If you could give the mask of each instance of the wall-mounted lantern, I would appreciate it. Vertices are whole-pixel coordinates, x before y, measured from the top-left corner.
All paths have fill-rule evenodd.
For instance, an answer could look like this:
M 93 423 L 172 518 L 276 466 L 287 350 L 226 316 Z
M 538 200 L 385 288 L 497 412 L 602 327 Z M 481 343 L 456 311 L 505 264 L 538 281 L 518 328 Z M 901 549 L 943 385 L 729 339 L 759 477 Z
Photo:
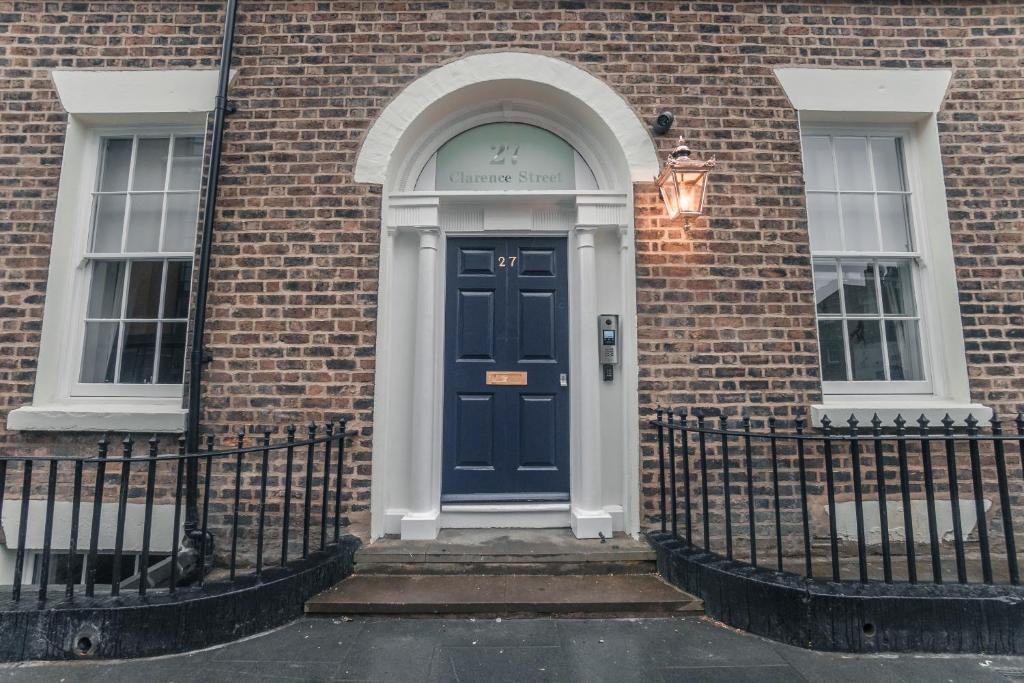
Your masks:
M 690 159 L 690 150 L 680 137 L 678 146 L 672 151 L 656 181 L 665 204 L 668 217 L 673 219 L 681 215 L 687 218 L 702 214 L 709 172 L 716 164 L 714 157 L 704 162 Z

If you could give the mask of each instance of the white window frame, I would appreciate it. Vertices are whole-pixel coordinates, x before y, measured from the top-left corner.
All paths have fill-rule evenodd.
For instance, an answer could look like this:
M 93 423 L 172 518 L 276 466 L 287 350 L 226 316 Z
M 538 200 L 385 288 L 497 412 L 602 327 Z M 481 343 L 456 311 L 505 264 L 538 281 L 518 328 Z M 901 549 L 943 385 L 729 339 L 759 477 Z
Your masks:
M 67 116 L 60 180 L 57 192 L 41 335 L 32 401 L 7 414 L 7 430 L 38 431 L 121 431 L 179 433 L 184 430 L 187 412 L 183 407 L 182 385 L 153 385 L 148 396 L 102 395 L 76 395 L 72 390 L 80 368 L 84 328 L 87 260 L 83 257 L 88 244 L 94 174 L 98 172 L 99 132 L 107 130 L 136 130 L 184 128 L 205 133 L 209 114 L 214 108 L 218 77 L 217 69 L 100 70 L 57 70 L 51 72 L 54 87 Z
M 912 161 L 912 190 L 915 196 L 915 227 L 918 248 L 924 260 L 919 270 L 919 301 L 923 302 L 928 327 L 924 332 L 934 350 L 931 362 L 932 394 L 824 394 L 821 401 L 809 405 L 811 421 L 817 425 L 826 414 L 834 421 L 844 421 L 852 415 L 865 424 L 876 414 L 889 425 L 899 414 L 909 421 L 923 414 L 934 423 L 947 415 L 960 422 L 970 414 L 982 421 L 992 416 L 991 408 L 971 401 L 951 231 L 937 116 L 952 78 L 951 69 L 883 69 L 780 67 L 773 71 L 796 112 L 801 134 L 811 126 L 820 125 L 837 128 L 873 125 L 906 128 Z
M 92 175 L 83 179 L 81 205 L 89 208 L 80 214 L 80 222 L 76 230 L 76 262 L 81 263 L 73 290 L 74 296 L 71 306 L 79 314 L 70 329 L 69 343 L 77 343 L 77 347 L 68 348 L 69 365 L 62 376 L 64 392 L 71 397 L 160 398 L 182 398 L 183 382 L 172 384 L 141 384 L 83 383 L 80 379 L 85 334 L 86 314 L 91 283 L 92 265 L 101 260 L 187 260 L 194 267 L 194 248 L 187 252 L 139 252 L 93 253 L 89 248 L 92 239 L 94 202 L 102 158 L 103 141 L 108 138 L 133 138 L 132 163 L 134 167 L 138 139 L 147 137 L 196 136 L 205 137 L 205 131 L 201 127 L 167 125 L 163 126 L 106 127 L 91 129 L 85 160 L 85 171 L 92 169 Z M 126 240 L 130 208 L 126 203 L 122 243 Z M 163 193 L 169 181 L 170 165 L 173 159 L 169 153 Z M 122 311 L 128 299 L 127 285 L 122 296 Z M 161 236 L 163 231 L 167 207 L 165 202 L 161 224 Z M 124 342 L 123 335 L 119 336 L 119 349 Z M 197 230 L 199 215 L 197 211 L 196 220 Z
M 835 250 L 811 251 L 812 262 L 816 260 L 907 260 L 913 263 L 912 273 L 925 379 L 921 381 L 887 380 L 857 381 L 822 381 L 822 392 L 828 396 L 917 395 L 930 396 L 934 394 L 932 371 L 937 358 L 941 356 L 941 349 L 936 347 L 937 332 L 929 322 L 935 317 L 933 297 L 929 296 L 930 288 L 922 273 L 928 268 L 927 251 L 928 236 L 919 217 L 924 213 L 919 205 L 920 179 L 916 171 L 918 163 L 910 128 L 874 124 L 846 125 L 810 124 L 803 127 L 801 133 L 801 150 L 804 138 L 809 136 L 852 137 L 894 137 L 900 140 L 906 190 L 902 193 L 908 196 L 909 230 L 912 250 L 907 252 Z M 844 320 L 864 318 L 874 318 L 881 321 L 881 336 L 885 338 L 885 320 L 900 317 L 884 315 L 882 310 L 881 279 L 876 277 L 876 297 L 879 309 L 877 316 L 848 316 L 843 305 L 841 317 L 822 316 L 816 312 L 816 320 Z M 852 367 L 848 345 L 844 343 L 847 369 Z M 838 291 L 841 301 L 846 301 L 841 285 Z M 842 214 L 840 202 L 839 221 L 842 238 Z M 844 193 L 837 185 L 836 193 L 839 197 Z M 873 196 L 887 193 L 871 190 Z M 819 337 L 819 368 L 823 370 L 820 360 L 820 341 Z M 817 192 L 804 189 L 807 195 Z M 874 168 L 871 164 L 870 171 L 874 175 Z

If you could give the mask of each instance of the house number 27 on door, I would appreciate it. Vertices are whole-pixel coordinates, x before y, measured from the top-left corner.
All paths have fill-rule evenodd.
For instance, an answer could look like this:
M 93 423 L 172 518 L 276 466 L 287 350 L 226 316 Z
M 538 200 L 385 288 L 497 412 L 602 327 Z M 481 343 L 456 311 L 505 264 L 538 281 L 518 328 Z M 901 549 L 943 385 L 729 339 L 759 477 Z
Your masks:
M 498 268 L 514 267 L 517 257 L 515 256 L 505 257 L 507 256 L 498 256 Z

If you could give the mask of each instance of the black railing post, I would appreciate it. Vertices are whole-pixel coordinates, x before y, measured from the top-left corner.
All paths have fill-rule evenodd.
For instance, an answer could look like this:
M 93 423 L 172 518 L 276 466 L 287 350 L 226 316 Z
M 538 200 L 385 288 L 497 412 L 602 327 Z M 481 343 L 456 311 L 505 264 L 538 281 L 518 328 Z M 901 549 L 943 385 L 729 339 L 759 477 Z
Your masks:
M 884 457 L 881 436 L 881 428 L 882 422 L 876 412 L 871 420 L 875 465 L 877 492 L 879 507 L 880 528 L 883 563 L 883 579 L 885 583 L 892 583 L 891 547 L 889 535 L 887 500 L 887 479 L 884 466 Z
M 121 474 L 117 514 L 111 585 L 111 595 L 115 597 L 119 595 L 121 578 L 124 536 L 130 478 L 130 465 L 132 454 L 133 442 L 130 434 L 122 442 Z
M 203 502 L 200 533 L 199 532 L 198 582 L 199 586 L 204 586 L 207 567 L 207 558 L 208 554 L 212 555 L 212 537 L 209 532 L 209 505 L 211 482 L 212 456 L 215 446 L 215 435 L 209 432 L 206 436 L 206 454 L 204 458 L 204 473 Z
M 719 418 L 721 436 L 724 504 L 726 552 L 727 559 L 733 560 L 733 544 L 731 510 L 731 492 L 728 437 L 726 433 L 728 428 L 726 415 L 722 414 Z
M 692 525 L 691 502 L 691 476 L 690 471 L 688 437 L 689 432 L 687 420 L 688 416 L 686 409 L 680 409 L 678 413 L 682 438 L 681 442 L 682 450 L 681 456 L 682 462 L 684 486 L 684 512 L 685 540 L 688 546 L 692 546 Z
M 960 513 L 959 486 L 956 457 L 956 448 L 953 429 L 954 421 L 947 413 L 941 421 L 943 425 L 943 437 L 946 453 L 948 482 L 954 540 L 954 548 L 957 568 L 958 582 L 962 584 L 967 583 L 966 562 L 961 518 Z
M 658 478 L 661 530 L 662 534 L 667 532 L 666 506 L 665 477 L 664 431 L 662 420 L 663 416 L 663 409 L 659 405 L 656 409 L 658 460 L 659 475 Z
M 15 562 L 14 581 L 12 596 L 15 601 L 20 600 L 25 556 L 25 543 L 27 533 L 33 464 L 33 460 L 24 460 L 23 473 L 22 493 L 20 509 L 21 513 L 19 521 L 17 546 Z
M 50 459 L 48 469 L 46 507 L 45 511 L 43 549 L 39 571 L 39 587 L 38 598 L 40 602 L 45 602 L 47 597 L 52 544 L 53 520 L 56 490 L 57 472 L 57 463 L 56 459 Z
M 307 452 L 305 474 L 305 480 L 303 510 L 303 528 L 302 557 L 307 559 L 309 551 L 311 507 L 311 501 L 313 493 L 312 484 L 312 474 L 314 462 L 314 453 L 316 433 L 316 424 L 311 421 L 307 428 Z
M 337 469 L 335 487 L 334 535 L 334 541 L 337 543 L 340 539 L 341 505 L 342 499 L 343 470 L 345 446 L 347 435 L 347 420 L 341 419 L 339 426 L 338 440 Z
M 1020 582 L 1012 515 L 1006 469 L 1004 445 L 1002 439 L 1002 425 L 994 413 L 990 421 L 993 441 L 1003 527 L 1010 583 L 1015 586 Z
M 866 553 L 866 541 L 863 506 L 863 498 L 858 421 L 852 413 L 848 420 L 850 444 L 852 478 L 854 490 L 855 516 L 859 575 L 860 581 L 865 584 L 868 580 L 868 573 Z
M 98 540 L 99 536 L 104 492 L 106 460 L 109 446 L 109 438 L 105 433 L 98 443 L 96 477 L 94 485 L 94 490 L 90 532 L 90 541 L 86 569 L 86 575 L 85 596 L 90 597 L 94 596 L 94 591 L 97 568 Z
M 78 542 L 83 472 L 83 463 L 81 459 L 76 459 L 74 465 L 73 493 L 72 504 L 72 513 L 70 525 L 70 529 L 67 578 L 65 592 L 65 597 L 69 600 L 74 597 L 74 588 L 77 578 L 73 569 L 78 552 Z M 2 484 L 0 484 L 0 498 L 3 492 Z
M 744 433 L 744 447 L 746 476 L 749 540 L 749 547 L 752 566 L 757 567 L 756 522 L 753 489 L 751 427 L 749 415 L 742 418 L 742 425 Z
M 263 432 L 263 447 L 261 453 L 261 465 L 260 488 L 258 512 L 258 523 L 256 557 L 256 575 L 258 580 L 262 577 L 265 522 L 267 484 L 269 461 L 270 439 L 271 431 L 268 429 Z
M 698 411 L 696 414 L 698 425 L 699 460 L 701 475 L 702 511 L 702 536 L 704 551 L 710 551 L 710 536 L 709 503 L 708 498 L 709 494 L 707 464 L 707 457 L 705 427 L 705 419 L 702 411 Z
M 832 435 L 831 420 L 825 415 L 821 421 L 824 440 L 823 445 L 826 474 L 826 489 L 829 512 L 829 537 L 833 582 L 840 582 L 839 550 L 838 546 L 837 515 L 834 486 L 834 472 L 832 452 Z
M 798 416 L 794 421 L 796 436 L 797 456 L 801 505 L 801 512 L 804 552 L 805 566 L 805 574 L 807 578 L 813 578 L 808 495 L 804 440 L 804 417 Z
M 676 441 L 673 409 L 669 408 L 668 413 L 669 458 L 669 471 L 671 514 L 671 533 L 674 538 L 678 538 L 677 501 L 676 466 L 675 441 Z
M 921 439 L 922 464 L 924 471 L 924 477 L 929 530 L 929 538 L 933 578 L 934 582 L 938 584 L 942 583 L 941 553 L 938 534 L 935 497 L 934 476 L 928 433 L 929 420 L 922 414 L 918 420 L 919 432 Z
M 984 584 L 991 584 L 993 580 L 987 522 L 985 515 L 983 486 L 978 443 L 978 420 L 969 414 L 965 421 L 967 428 L 967 434 L 971 467 L 973 488 L 978 535 Z
M 325 426 L 324 449 L 324 460 L 322 490 L 321 517 L 320 542 L 320 550 L 326 549 L 328 509 L 328 502 L 330 486 L 331 456 L 331 447 L 333 439 L 333 423 L 328 421 Z
M 187 446 L 186 438 L 183 434 L 177 441 L 177 455 L 175 469 L 174 508 L 171 547 L 171 567 L 169 591 L 172 593 L 176 592 L 179 574 L 178 560 L 180 539 L 179 530 L 181 524 L 183 485 Z
M 155 434 L 148 442 L 149 448 L 147 468 L 146 493 L 144 515 L 142 550 L 139 560 L 140 564 L 140 578 L 138 590 L 140 595 L 146 595 L 149 570 L 149 559 L 151 543 L 152 522 L 158 448 L 159 443 Z
M 770 449 L 773 489 L 773 500 L 777 565 L 777 571 L 783 572 L 783 555 L 779 480 L 777 438 L 777 424 L 775 416 L 769 416 L 768 421 L 770 440 Z
M 285 485 L 283 515 L 280 565 L 284 567 L 287 563 L 290 528 L 290 519 L 292 472 L 294 457 L 294 446 L 296 429 L 295 425 L 289 425 L 286 431 L 287 435 L 286 460 Z
M 901 482 L 901 494 L 903 510 L 905 537 L 905 548 L 909 583 L 917 583 L 917 576 L 915 538 L 913 525 L 912 502 L 910 488 L 910 478 L 907 454 L 905 426 L 906 422 L 899 413 L 894 421 L 896 428 L 897 450 Z
M 236 572 L 240 498 L 241 474 L 243 459 L 242 449 L 244 448 L 245 432 L 244 428 L 239 428 L 236 437 L 236 447 L 233 506 L 232 521 L 231 547 L 229 565 L 229 577 L 234 580 Z

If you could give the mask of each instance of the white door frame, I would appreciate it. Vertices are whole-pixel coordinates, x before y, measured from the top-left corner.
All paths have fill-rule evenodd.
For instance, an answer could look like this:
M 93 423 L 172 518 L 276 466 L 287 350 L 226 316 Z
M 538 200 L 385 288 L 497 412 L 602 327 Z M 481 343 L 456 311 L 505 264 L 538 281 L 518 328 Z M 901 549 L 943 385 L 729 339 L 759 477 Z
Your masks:
M 371 537 L 400 532 L 403 538 L 433 538 L 442 526 L 570 525 L 578 536 L 591 538 L 621 530 L 636 535 L 639 531 L 639 416 L 638 411 L 634 232 L 631 182 L 639 172 L 651 180 L 658 167 L 649 135 L 618 95 L 596 78 L 559 60 L 523 53 L 493 53 L 459 61 L 487 57 L 488 64 L 504 64 L 487 79 L 487 69 L 469 74 L 484 87 L 496 86 L 499 93 L 511 67 L 524 81 L 545 77 L 543 72 L 561 74 L 565 102 L 552 102 L 552 82 L 537 82 L 537 100 L 498 101 L 454 110 L 428 111 L 428 103 L 401 103 L 401 111 L 390 118 L 388 112 L 412 91 L 435 103 L 448 95 L 457 100 L 464 95 L 443 79 L 421 93 L 416 81 L 399 96 L 372 128 L 357 163 L 356 179 L 384 170 L 379 276 L 371 506 Z M 444 296 L 445 281 L 444 246 L 448 234 L 507 235 L 567 234 L 569 254 L 571 412 L 570 509 L 487 506 L 441 512 L 440 495 L 443 402 Z M 562 135 L 587 160 L 604 191 L 583 191 L 471 193 L 411 191 L 423 164 L 453 133 L 490 120 L 521 120 Z M 598 312 L 620 314 L 622 360 L 614 383 L 600 382 L 594 317 Z M 383 124 L 407 127 L 392 137 L 386 163 L 380 164 L 386 145 L 374 132 Z M 426 136 L 416 141 L 405 139 L 411 155 L 391 158 L 410 129 Z M 467 78 L 466 65 L 455 62 L 422 78 L 456 68 L 455 79 Z M 620 125 L 614 127 L 599 111 L 616 111 Z M 572 92 L 583 89 L 594 96 L 581 102 Z M 644 144 L 625 150 L 622 143 L 641 139 Z M 583 116 L 592 124 L 571 126 Z M 623 108 L 632 121 L 622 124 Z

